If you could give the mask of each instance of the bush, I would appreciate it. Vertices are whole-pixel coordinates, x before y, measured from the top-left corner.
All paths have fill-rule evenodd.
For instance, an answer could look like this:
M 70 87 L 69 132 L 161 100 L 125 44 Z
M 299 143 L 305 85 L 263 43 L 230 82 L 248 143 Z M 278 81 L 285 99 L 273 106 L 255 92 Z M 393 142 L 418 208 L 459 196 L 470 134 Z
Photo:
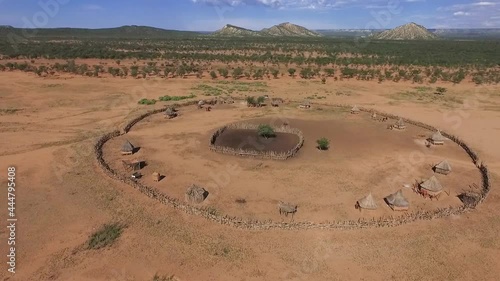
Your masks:
M 265 124 L 260 124 L 258 128 L 258 132 L 259 136 L 266 138 L 268 138 L 275 137 L 276 135 L 273 128 L 269 125 Z
M 168 95 L 159 97 L 159 100 L 162 101 L 178 101 L 193 98 L 197 96 L 193 94 L 192 94 L 188 96 L 170 96 Z
M 265 97 L 263 96 L 259 96 L 257 99 L 257 104 L 260 105 L 264 103 L 265 99 Z
M 210 74 L 210 75 L 212 79 L 216 79 L 217 77 L 217 75 L 215 71 L 211 71 Z
M 323 137 L 323 138 L 318 139 L 317 142 L 318 146 L 316 147 L 321 150 L 328 150 L 329 148 L 329 141 L 328 139 Z
M 436 90 L 435 94 L 441 95 L 445 95 L 444 94 L 447 90 L 446 88 L 442 87 L 437 87 Z
M 124 225 L 117 223 L 112 224 L 105 224 L 98 230 L 92 234 L 87 242 L 87 249 L 98 249 L 112 245 L 120 236 L 123 233 Z
M 257 102 L 253 96 L 249 96 L 247 97 L 246 98 L 247 106 L 256 106 L 257 104 Z
M 138 102 L 138 104 L 147 105 L 154 105 L 156 102 L 156 100 L 154 99 L 149 100 L 149 99 L 144 98 L 142 99 Z

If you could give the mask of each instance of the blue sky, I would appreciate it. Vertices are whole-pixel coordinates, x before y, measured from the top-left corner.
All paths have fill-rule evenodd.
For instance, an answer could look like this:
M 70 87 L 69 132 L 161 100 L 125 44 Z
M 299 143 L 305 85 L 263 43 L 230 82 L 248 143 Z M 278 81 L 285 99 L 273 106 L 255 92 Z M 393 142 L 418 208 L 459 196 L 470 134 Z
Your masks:
M 313 29 L 346 28 L 392 28 L 408 22 L 415 22 L 430 28 L 500 28 L 500 0 L 122 0 L 118 1 L 76 0 L 0 0 L 0 25 L 10 25 L 18 27 L 82 27 L 89 28 L 112 27 L 127 25 L 145 25 L 169 29 L 211 31 L 219 29 L 228 23 L 256 30 L 284 22 L 291 22 Z

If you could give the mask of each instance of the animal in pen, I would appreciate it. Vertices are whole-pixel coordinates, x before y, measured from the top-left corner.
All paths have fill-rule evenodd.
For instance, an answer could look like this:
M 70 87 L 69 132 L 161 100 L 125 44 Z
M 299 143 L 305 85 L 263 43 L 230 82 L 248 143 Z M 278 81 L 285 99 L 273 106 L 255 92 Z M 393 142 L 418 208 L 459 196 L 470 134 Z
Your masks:
M 280 215 L 284 214 L 287 218 L 288 214 L 291 214 L 292 216 L 292 220 L 294 215 L 297 211 L 297 205 L 294 205 L 289 203 L 285 203 L 281 201 L 278 204 L 279 213 Z

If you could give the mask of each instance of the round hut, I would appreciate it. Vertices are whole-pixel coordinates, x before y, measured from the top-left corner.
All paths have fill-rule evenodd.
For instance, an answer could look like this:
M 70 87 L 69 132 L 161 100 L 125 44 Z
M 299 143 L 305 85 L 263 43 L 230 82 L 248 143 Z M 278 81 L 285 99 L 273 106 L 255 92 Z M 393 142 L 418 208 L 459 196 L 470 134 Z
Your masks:
M 193 184 L 187 190 L 185 194 L 185 197 L 186 201 L 193 203 L 200 203 L 204 201 L 208 195 L 208 192 L 203 188 Z
M 440 183 L 435 176 L 432 176 L 432 177 L 425 181 L 419 184 L 419 191 L 421 194 L 430 196 L 431 198 L 439 196 L 442 193 L 443 189 L 442 185 Z
M 172 107 L 168 107 L 165 111 L 165 117 L 169 119 L 171 119 L 177 116 L 177 112 Z
M 403 119 L 401 118 L 393 125 L 393 129 L 400 130 L 404 130 L 406 129 L 406 125 Z
M 357 105 L 354 105 L 351 110 L 351 114 L 359 114 L 360 112 L 360 110 Z
M 439 130 L 433 134 L 429 139 L 429 142 L 434 145 L 443 145 L 446 138 L 442 135 L 440 131 Z
M 311 108 L 311 102 L 308 100 L 304 100 L 299 106 L 299 108 L 307 109 Z
M 359 209 L 376 210 L 378 207 L 371 193 L 368 194 L 368 195 L 358 200 L 356 204 L 356 208 Z
M 393 211 L 405 211 L 409 209 L 409 204 L 408 200 L 404 197 L 401 189 L 396 192 L 384 198 L 385 202 L 390 206 Z
M 134 153 L 135 152 L 135 148 L 131 143 L 130 141 L 126 140 L 124 144 L 122 145 L 121 152 L 122 155 L 130 155 Z
M 439 163 L 433 167 L 434 172 L 445 175 L 448 175 L 452 170 L 451 166 L 447 160 L 443 160 L 443 161 Z

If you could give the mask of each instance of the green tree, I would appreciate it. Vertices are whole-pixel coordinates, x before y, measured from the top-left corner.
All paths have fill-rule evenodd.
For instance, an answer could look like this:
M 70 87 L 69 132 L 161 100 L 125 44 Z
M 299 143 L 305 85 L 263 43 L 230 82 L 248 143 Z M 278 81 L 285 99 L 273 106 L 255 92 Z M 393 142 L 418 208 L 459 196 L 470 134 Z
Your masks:
M 265 138 L 271 138 L 276 136 L 274 129 L 269 125 L 265 124 L 260 124 L 258 128 L 258 135 Z
M 271 73 L 275 79 L 277 79 L 280 72 L 279 71 L 279 70 L 274 69 L 270 71 L 272 72 Z
M 232 75 L 234 79 L 238 79 L 242 76 L 243 72 L 243 69 L 239 67 L 236 67 L 233 71 Z
M 212 79 L 216 79 L 217 77 L 217 76 L 216 72 L 212 70 L 210 73 L 210 75 Z
M 295 75 L 296 69 L 292 68 L 290 68 L 289 67 L 288 72 L 291 77 L 294 77 Z
M 220 68 L 219 70 L 218 68 L 219 75 L 225 78 L 228 78 L 229 72 L 226 68 Z

